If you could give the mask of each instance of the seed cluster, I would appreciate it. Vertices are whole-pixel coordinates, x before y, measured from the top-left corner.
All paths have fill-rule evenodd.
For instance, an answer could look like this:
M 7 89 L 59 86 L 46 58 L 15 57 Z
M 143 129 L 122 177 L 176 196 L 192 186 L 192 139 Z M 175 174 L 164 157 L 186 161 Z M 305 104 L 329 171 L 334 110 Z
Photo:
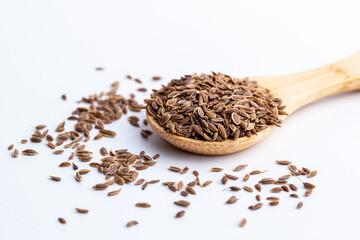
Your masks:
M 249 136 L 271 125 L 278 125 L 282 121 L 278 118 L 278 114 L 285 114 L 280 100 L 273 98 L 267 90 L 259 87 L 253 82 L 243 79 L 234 79 L 224 74 L 212 74 L 214 75 L 186 76 L 180 80 L 174 80 L 166 87 L 152 94 L 152 98 L 147 100 L 148 111 L 156 110 L 156 115 L 161 117 L 160 121 L 165 128 L 169 126 L 168 130 L 176 130 L 179 135 L 184 134 L 188 137 L 208 140 L 205 136 L 212 137 L 212 141 L 220 141 L 225 139 Z M 133 183 L 144 191 L 149 185 L 159 183 L 159 179 L 147 180 L 138 178 L 139 172 L 156 164 L 160 154 L 156 154 L 152 157 L 142 151 L 138 154 L 132 152 L 127 149 L 109 150 L 105 147 L 101 147 L 98 151 L 102 157 L 100 162 L 93 162 L 93 151 L 86 149 L 86 142 L 90 140 L 90 132 L 96 129 L 98 133 L 92 140 L 98 140 L 104 137 L 113 138 L 117 136 L 116 132 L 105 128 L 106 125 L 119 119 L 130 110 L 136 112 L 146 108 L 132 98 L 128 99 L 116 93 L 119 82 L 115 82 L 109 92 L 82 98 L 81 103 L 89 104 L 89 107 L 78 107 L 68 119 L 76 122 L 74 130 L 66 131 L 66 121 L 61 122 L 56 128 L 57 136 L 50 135 L 46 125 L 36 125 L 34 134 L 29 138 L 32 143 L 38 144 L 44 141 L 54 154 L 61 155 L 67 151 L 71 151 L 67 161 L 60 163 L 59 167 L 68 168 L 75 170 L 75 181 L 82 182 L 91 169 L 81 169 L 74 163 L 75 159 L 82 162 L 89 162 L 90 167 L 97 168 L 98 172 L 105 176 L 105 181 L 92 186 L 94 190 L 103 191 L 108 189 L 112 185 L 120 185 Z M 287 166 L 289 173 L 278 178 L 262 178 L 253 187 L 248 184 L 241 186 L 231 186 L 225 189 L 234 192 L 246 192 L 253 195 L 257 190 L 253 205 L 247 206 L 251 210 L 258 210 L 264 206 L 260 194 L 263 190 L 263 185 L 276 185 L 269 189 L 270 193 L 277 194 L 281 192 L 298 192 L 298 187 L 292 183 L 288 183 L 288 179 L 302 175 L 311 178 L 317 176 L 317 171 L 306 168 L 298 168 L 289 161 L 279 159 L 278 164 Z M 231 182 L 247 181 L 252 177 L 262 174 L 269 170 L 253 170 L 246 173 L 242 177 L 235 175 L 248 169 L 248 164 L 241 164 L 233 168 L 234 174 L 225 173 L 217 180 L 200 181 L 200 175 L 198 171 L 192 171 L 195 179 L 187 183 L 180 180 L 176 182 L 166 181 L 161 183 L 172 192 L 179 193 L 180 197 L 186 197 L 190 195 L 198 195 L 198 190 L 209 186 L 215 182 L 225 185 Z M 180 176 L 189 172 L 189 167 L 169 166 L 169 170 Z M 309 197 L 316 186 L 307 182 L 302 182 L 305 191 L 304 196 Z M 191 203 L 183 198 L 172 203 L 181 208 L 190 208 Z M 132 126 L 142 128 L 139 117 L 131 116 L 127 118 Z M 279 205 L 280 201 L 279 197 L 270 196 L 265 199 L 269 201 L 269 206 Z M 35 149 L 24 149 L 23 155 L 33 156 L 39 154 Z M 13 157 L 18 157 L 19 151 L 13 144 L 8 147 Z M 234 195 L 227 200 L 224 204 L 235 204 L 239 201 L 239 197 Z M 151 204 L 144 202 L 133 204 L 140 208 L 151 208 Z M 109 197 L 121 193 L 121 187 L 106 193 Z M 146 138 L 151 135 L 151 131 L 141 128 L 141 135 Z M 185 216 L 185 210 L 174 213 L 176 219 Z M 213 167 L 209 171 L 221 173 L 224 169 L 219 167 Z M 61 178 L 57 176 L 49 176 L 50 181 L 61 182 Z M 74 208 L 78 213 L 85 214 L 90 210 L 79 208 Z M 127 227 L 135 226 L 139 223 L 135 220 L 127 223 Z M 240 223 L 241 228 L 246 225 L 247 221 L 244 217 Z M 295 198 L 300 198 L 298 194 L 292 193 L 288 197 Z M 58 218 L 59 223 L 66 224 L 64 218 Z M 299 202 L 295 208 L 301 208 L 304 202 Z M 142 125 L 147 126 L 146 118 Z M 27 143 L 26 139 L 22 141 L 23 145 Z
M 281 122 L 279 115 L 286 115 L 281 99 L 273 97 L 269 90 L 260 86 L 254 81 L 250 81 L 247 79 L 234 78 L 221 73 L 211 75 L 206 74 L 196 75 L 187 75 L 179 79 L 174 79 L 166 86 L 158 90 L 154 90 L 150 98 L 145 100 L 147 107 L 147 111 L 157 122 L 161 126 L 169 132 L 180 136 L 199 140 L 212 141 L 220 141 L 228 139 L 235 139 L 243 137 L 249 137 L 273 125 L 280 126 Z

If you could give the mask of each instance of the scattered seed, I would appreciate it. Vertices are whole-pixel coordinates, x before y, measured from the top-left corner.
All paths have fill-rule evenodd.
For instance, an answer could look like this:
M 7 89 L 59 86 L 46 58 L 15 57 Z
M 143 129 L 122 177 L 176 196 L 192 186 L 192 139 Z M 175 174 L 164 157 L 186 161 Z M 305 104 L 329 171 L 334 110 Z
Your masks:
M 228 188 L 232 191 L 240 191 L 241 189 L 241 188 L 236 186 L 232 186 Z
M 63 162 L 58 166 L 61 167 L 67 167 L 71 166 L 71 163 L 69 162 Z
M 52 152 L 57 155 L 64 153 L 63 152 L 65 151 L 63 150 L 56 150 Z
M 242 164 L 237 166 L 232 170 L 235 171 L 241 171 L 245 169 L 246 167 L 247 169 L 248 164 Z
M 263 185 L 268 184 L 273 184 L 277 181 L 275 179 L 271 178 L 264 178 L 259 181 L 260 184 L 265 184 Z
M 289 196 L 294 198 L 298 198 L 300 197 L 296 194 L 291 194 Z
M 85 214 L 89 212 L 90 211 L 86 209 L 76 208 L 75 208 L 78 213 L 80 213 Z
M 72 162 L 73 170 L 77 170 L 78 168 L 78 167 L 73 161 L 73 164 Z
M 28 142 L 26 141 L 28 140 L 25 139 L 21 140 L 21 142 L 22 144 L 26 144 Z
M 295 172 L 297 171 L 297 167 L 294 165 L 289 165 L 288 168 L 290 171 Z
M 181 172 L 182 169 L 178 167 L 174 166 L 170 166 L 169 169 L 170 171 L 177 172 Z
M 145 190 L 147 187 L 149 183 L 147 182 L 142 185 L 142 190 Z
M 248 174 L 246 174 L 243 179 L 244 182 L 248 180 L 250 177 L 250 175 Z
M 14 147 L 14 145 L 12 144 L 8 147 L 8 151 L 11 151 Z
M 58 221 L 62 224 L 66 224 L 66 220 L 62 218 L 58 218 Z
M 270 191 L 273 193 L 278 193 L 282 191 L 283 189 L 280 187 L 275 187 L 274 189 L 273 187 Z
M 286 180 L 290 178 L 292 176 L 289 174 L 285 175 L 284 175 L 278 178 L 278 180 Z
M 277 200 L 269 202 L 270 207 L 271 206 L 275 206 L 279 204 L 279 201 L 275 201 Z
M 185 211 L 183 210 L 181 211 L 179 211 L 175 216 L 175 218 L 179 218 L 184 216 L 185 215 Z
M 104 190 L 108 188 L 108 185 L 101 183 L 100 184 L 96 184 L 95 186 L 92 187 L 96 190 Z
M 240 223 L 240 227 L 244 227 L 247 223 L 247 219 L 245 218 L 243 218 Z
M 247 186 L 243 186 L 243 189 L 248 192 L 253 192 L 253 189 L 252 188 Z
M 131 227 L 136 225 L 139 223 L 136 221 L 131 221 L 127 223 L 126 226 L 127 227 Z
M 306 182 L 304 182 L 303 185 L 305 189 L 314 189 L 316 186 L 310 183 Z
M 305 194 L 306 197 L 311 195 L 312 193 L 312 189 L 310 189 L 306 191 Z
M 316 176 L 317 174 L 317 170 L 312 170 L 314 171 L 310 171 L 307 176 L 307 178 L 311 178 Z
M 292 162 L 284 160 L 277 160 L 276 162 L 281 165 L 288 165 L 292 164 Z
M 225 176 L 229 179 L 233 180 L 237 180 L 239 178 L 235 176 L 234 175 L 226 174 L 225 174 Z
M 31 149 L 25 149 L 27 150 L 23 150 L 22 153 L 25 155 L 33 156 L 38 154 L 39 153 L 35 150 Z
M 290 189 L 293 191 L 297 191 L 299 189 L 293 184 L 289 184 Z
M 270 201 L 277 201 L 280 199 L 277 197 L 267 197 L 266 199 Z
M 178 200 L 180 201 L 175 201 L 174 204 L 182 207 L 188 207 L 190 204 L 191 203 L 185 200 Z
M 222 184 L 224 184 L 225 185 L 228 181 L 228 177 L 227 176 L 223 176 L 223 178 L 221 180 Z
M 262 189 L 260 185 L 261 184 L 257 184 L 254 186 L 257 191 L 260 192 L 261 192 Z
M 303 202 L 299 202 L 297 205 L 297 209 L 299 209 L 303 206 Z
M 160 154 L 155 154 L 153 157 L 154 160 L 158 159 L 160 156 Z
M 254 175 L 263 173 L 269 171 L 267 170 L 263 171 L 257 170 L 250 172 L 250 175 Z
M 121 190 L 121 187 L 120 189 L 109 192 L 108 193 L 107 195 L 109 196 L 113 196 L 119 194 Z
M 233 204 L 237 202 L 238 200 L 239 199 L 234 196 L 231 197 L 224 203 L 229 204 Z
M 213 167 L 212 169 L 211 167 L 211 172 L 219 172 L 223 171 L 223 168 Z
M 15 158 L 17 158 L 19 154 L 19 153 L 18 149 L 15 148 L 12 153 L 12 156 Z
M 257 201 L 261 201 L 261 196 L 260 195 L 256 195 L 256 199 Z
M 61 178 L 59 177 L 54 176 L 50 176 L 50 179 L 54 181 L 61 181 Z
M 189 169 L 186 165 L 181 171 L 180 173 L 183 174 L 185 174 Z

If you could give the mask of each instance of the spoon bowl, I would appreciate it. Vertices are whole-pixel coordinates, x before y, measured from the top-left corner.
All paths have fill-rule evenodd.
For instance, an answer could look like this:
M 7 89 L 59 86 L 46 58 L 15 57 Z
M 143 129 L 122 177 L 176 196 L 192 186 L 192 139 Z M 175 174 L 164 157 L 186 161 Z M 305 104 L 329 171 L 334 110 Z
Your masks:
M 288 75 L 264 77 L 250 77 L 250 80 L 254 80 L 258 82 L 260 86 L 267 88 L 272 92 L 274 96 L 281 98 L 286 106 L 285 110 L 289 115 L 298 109 L 309 103 L 325 97 L 339 93 L 356 90 L 360 90 L 360 52 L 357 53 L 341 61 L 312 70 Z M 224 155 L 240 151 L 249 147 L 260 141 L 269 135 L 276 127 L 271 125 L 266 129 L 250 137 L 244 137 L 236 139 L 229 139 L 218 142 L 211 142 L 178 136 L 167 131 L 159 125 L 155 119 L 147 112 L 147 117 L 150 124 L 154 131 L 167 141 L 176 147 L 189 152 L 204 155 Z M 279 117 L 283 120 L 287 117 L 283 115 Z

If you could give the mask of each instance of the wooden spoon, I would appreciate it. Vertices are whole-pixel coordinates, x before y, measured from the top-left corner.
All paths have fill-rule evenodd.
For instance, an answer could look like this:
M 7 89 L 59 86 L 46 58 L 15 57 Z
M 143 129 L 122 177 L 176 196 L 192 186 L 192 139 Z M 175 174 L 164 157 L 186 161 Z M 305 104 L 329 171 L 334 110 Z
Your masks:
M 288 75 L 264 77 L 250 77 L 250 80 L 254 80 L 258 81 L 260 85 L 271 90 L 275 96 L 281 98 L 286 106 L 285 110 L 289 115 L 301 107 L 313 101 L 332 95 L 339 93 L 356 90 L 360 89 L 360 52 L 357 53 L 341 61 L 313 70 Z M 244 137 L 233 140 L 226 140 L 219 142 L 210 142 L 177 136 L 164 130 L 155 120 L 150 114 L 147 114 L 148 121 L 154 130 L 167 141 L 173 145 L 183 150 L 197 154 L 208 155 L 223 155 L 233 153 L 249 147 L 260 141 L 270 134 L 276 127 L 272 126 L 250 137 Z M 287 116 L 281 116 L 283 120 Z

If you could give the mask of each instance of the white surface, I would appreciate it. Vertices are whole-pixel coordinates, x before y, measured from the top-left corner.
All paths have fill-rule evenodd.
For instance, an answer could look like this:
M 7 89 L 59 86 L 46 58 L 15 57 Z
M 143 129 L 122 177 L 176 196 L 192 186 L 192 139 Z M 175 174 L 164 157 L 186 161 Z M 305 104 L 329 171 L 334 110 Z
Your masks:
M 124 186 L 120 195 L 109 198 L 106 193 L 92 190 L 91 186 L 103 180 L 103 176 L 94 171 L 85 176 L 86 181 L 78 183 L 73 180 L 73 170 L 56 167 L 69 155 L 54 156 L 44 145 L 26 144 L 42 153 L 35 157 L 12 158 L 6 149 L 12 142 L 20 149 L 25 148 L 18 141 L 29 136 L 36 124 L 46 124 L 53 129 L 77 106 L 76 101 L 83 96 L 105 90 L 115 80 L 121 80 L 121 90 L 127 95 L 140 85 L 122 78 L 128 73 L 141 78 L 149 88 L 158 88 L 162 82 L 151 82 L 150 77 L 155 74 L 163 75 L 167 81 L 187 73 L 219 71 L 236 76 L 282 74 L 310 69 L 335 61 L 359 50 L 360 35 L 358 29 L 360 21 L 358 1 L 132 1 L 9 1 L 1 0 L 0 5 L 0 79 L 1 83 L 0 168 L 1 191 L 0 196 L 0 239 L 199 239 L 340 239 L 358 239 L 358 231 L 360 208 L 357 202 L 360 196 L 358 172 L 360 168 L 359 154 L 360 138 L 360 92 L 354 92 L 331 97 L 309 105 L 295 113 L 285 121 L 284 125 L 265 140 L 250 149 L 229 156 L 211 157 L 197 156 L 177 150 L 155 135 L 148 141 L 141 138 L 137 128 L 129 126 L 125 118 L 109 126 L 120 134 L 114 139 L 106 139 L 90 144 L 88 148 L 97 153 L 102 145 L 116 149 L 127 148 L 135 153 L 144 149 L 150 154 L 161 153 L 159 164 L 141 174 L 145 179 L 178 180 L 190 181 L 194 178 L 190 172 L 182 176 L 167 170 L 168 165 L 189 166 L 191 171 L 198 170 L 202 181 L 215 180 L 214 184 L 206 189 L 196 189 L 199 195 L 187 197 L 192 203 L 183 219 L 174 219 L 175 212 L 182 210 L 171 202 L 182 198 L 159 184 L 150 186 L 144 191 L 132 185 Z M 271 169 L 268 173 L 252 178 L 246 185 L 252 185 L 261 177 L 286 175 L 285 168 L 275 165 L 275 159 L 285 159 L 293 161 L 297 165 L 319 170 L 319 175 L 312 180 L 317 186 L 312 196 L 303 200 L 305 206 L 299 211 L 294 208 L 298 201 L 280 193 L 283 199 L 278 207 L 266 207 L 254 213 L 246 208 L 255 202 L 253 194 L 242 191 L 238 193 L 222 191 L 224 186 L 218 183 L 222 174 L 208 172 L 211 167 L 224 167 L 229 174 L 236 164 L 249 163 L 248 170 Z M 134 203 L 144 201 L 153 204 L 151 209 L 135 209 Z M 224 205 L 225 201 L 234 194 L 241 199 L 235 205 Z M 141 224 L 129 229 L 124 227 L 126 222 L 135 219 Z M 74 211 L 75 207 L 90 209 L 90 214 L 80 215 Z M 47 180 L 49 175 L 61 176 L 64 180 L 58 183 Z M 249 220 L 246 228 L 239 228 L 238 224 L 244 216 Z M 69 222 L 62 226 L 56 220 L 61 216 Z M 107 70 L 99 72 L 93 71 L 96 66 L 104 66 Z M 65 92 L 69 100 L 65 102 L 59 98 Z M 137 94 L 139 101 L 148 94 Z M 242 181 L 230 184 L 242 186 Z M 245 172 L 234 174 L 243 177 Z M 261 195 L 269 196 L 268 190 Z M 83 168 L 87 163 L 78 163 Z

